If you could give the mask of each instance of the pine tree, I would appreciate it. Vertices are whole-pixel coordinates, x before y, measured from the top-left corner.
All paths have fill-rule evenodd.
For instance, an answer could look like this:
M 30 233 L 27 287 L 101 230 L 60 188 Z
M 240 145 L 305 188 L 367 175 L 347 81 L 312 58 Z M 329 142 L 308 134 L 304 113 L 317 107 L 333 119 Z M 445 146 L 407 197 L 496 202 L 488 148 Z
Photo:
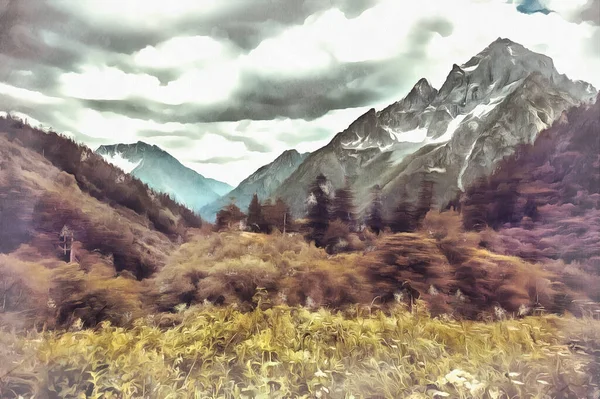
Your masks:
M 394 233 L 405 232 L 412 232 L 416 230 L 417 226 L 417 211 L 415 206 L 405 197 L 404 197 L 397 207 L 394 212 L 393 218 L 390 224 L 391 229 Z
M 251 231 L 256 232 L 260 232 L 264 229 L 261 229 L 261 225 L 264 224 L 261 205 L 259 201 L 256 193 L 255 193 L 249 205 L 248 210 L 247 224 Z
M 280 231 L 284 233 L 290 230 L 293 222 L 289 206 L 280 198 L 277 198 L 274 207 L 275 211 L 274 213 L 276 218 L 274 222 L 274 226 Z
M 274 204 L 269 200 L 265 201 L 262 208 L 263 220 L 263 231 L 270 232 L 274 229 L 278 229 L 279 231 L 284 233 L 290 230 L 293 222 L 289 207 L 287 205 L 281 198 L 277 198 Z
M 372 191 L 372 200 L 368 215 L 367 216 L 366 224 L 375 234 L 379 235 L 384 228 L 383 211 L 383 206 L 381 198 L 381 189 L 379 185 L 376 185 Z
M 324 241 L 324 237 L 329 225 L 331 200 L 327 191 L 327 178 L 321 173 L 316 179 L 309 189 L 308 208 L 308 213 L 307 215 L 309 232 L 307 236 L 307 240 L 314 241 L 317 247 L 322 247 L 325 245 Z
M 494 199 L 493 212 L 488 213 L 488 223 L 492 228 L 496 229 L 500 227 L 504 224 L 513 222 L 518 194 L 516 190 L 516 186 L 514 184 L 500 183 L 496 189 L 494 195 Z
M 433 182 L 429 180 L 425 179 L 421 181 L 419 194 L 415 211 L 416 212 L 415 216 L 417 227 L 419 226 L 431 208 L 432 204 L 433 194 Z
M 462 211 L 463 217 L 463 225 L 466 230 L 474 230 L 481 231 L 487 226 L 488 218 L 488 206 L 490 202 L 488 191 L 488 180 L 484 177 L 480 177 L 473 185 L 468 188 Z
M 336 190 L 333 202 L 333 211 L 331 217 L 331 221 L 339 220 L 348 226 L 351 231 L 356 229 L 356 209 L 353 202 L 353 193 L 349 187 L 347 187 Z
M 215 227 L 216 230 L 219 231 L 227 229 L 232 229 L 236 228 L 236 224 L 238 224 L 243 221 L 246 216 L 234 203 L 230 203 L 224 207 L 217 213 Z

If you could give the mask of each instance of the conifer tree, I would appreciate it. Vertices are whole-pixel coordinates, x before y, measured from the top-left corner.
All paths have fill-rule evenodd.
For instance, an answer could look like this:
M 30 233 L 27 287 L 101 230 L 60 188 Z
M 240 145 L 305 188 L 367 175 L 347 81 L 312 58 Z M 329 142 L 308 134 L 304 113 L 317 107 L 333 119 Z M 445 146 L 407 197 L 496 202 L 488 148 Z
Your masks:
M 431 208 L 432 204 L 433 192 L 433 182 L 429 180 L 425 179 L 421 181 L 419 194 L 415 210 L 416 214 L 415 215 L 416 222 L 418 227 L 425 217 Z
M 281 198 L 277 198 L 274 204 L 269 200 L 265 201 L 262 207 L 263 223 L 263 231 L 270 232 L 274 229 L 278 229 L 279 231 L 284 233 L 290 230 L 293 222 L 289 207 L 287 205 Z
M 417 211 L 415 206 L 404 196 L 401 201 L 395 210 L 393 216 L 390 226 L 394 233 L 405 232 L 412 232 L 416 230 L 417 226 Z
M 327 186 L 327 178 L 321 173 L 316 179 L 309 189 L 309 196 L 307 201 L 308 209 L 307 215 L 309 232 L 307 236 L 307 240 L 314 241 L 317 247 L 323 247 L 325 244 L 323 239 L 329 225 L 331 200 L 330 199 Z
M 504 224 L 513 222 L 516 203 L 518 196 L 515 185 L 507 183 L 500 183 L 494 191 L 494 201 L 493 212 L 488 213 L 488 223 L 492 228 L 496 229 L 500 227 Z
M 488 182 L 485 177 L 481 177 L 471 186 L 467 190 L 466 197 L 462 211 L 463 211 L 463 225 L 466 230 L 474 230 L 481 231 L 487 226 L 488 216 L 488 207 L 490 203 L 488 193 Z
M 232 229 L 236 227 L 235 225 L 243 221 L 246 216 L 233 202 L 224 207 L 217 213 L 215 227 L 217 231 L 228 229 Z
M 347 187 L 336 190 L 333 202 L 333 208 L 331 218 L 332 221 L 339 220 L 348 226 L 351 231 L 356 228 L 356 209 L 353 202 L 353 193 L 349 187 Z
M 383 206 L 381 198 L 381 189 L 379 185 L 375 185 L 372 191 L 372 200 L 370 208 L 367 217 L 366 224 L 375 234 L 379 235 L 384 228 L 383 210 Z
M 262 231 L 261 226 L 263 223 L 263 218 L 261 205 L 259 201 L 256 193 L 255 193 L 249 205 L 248 209 L 247 226 L 254 232 L 258 232 Z
M 275 217 L 274 226 L 280 231 L 284 233 L 290 230 L 293 222 L 289 206 L 281 198 L 277 198 L 274 206 L 275 212 L 274 211 Z

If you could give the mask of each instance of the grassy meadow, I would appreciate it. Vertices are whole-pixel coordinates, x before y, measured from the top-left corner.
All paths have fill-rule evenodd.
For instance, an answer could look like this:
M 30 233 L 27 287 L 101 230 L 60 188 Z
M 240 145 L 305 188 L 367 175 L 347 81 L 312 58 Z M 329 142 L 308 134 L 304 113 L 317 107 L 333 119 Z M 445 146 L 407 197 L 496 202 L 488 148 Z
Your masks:
M 394 291 L 381 281 L 374 285 L 373 269 L 379 256 L 368 249 L 331 256 L 296 236 L 278 234 L 266 235 L 241 232 L 214 233 L 195 231 L 176 249 L 168 254 L 165 266 L 154 277 L 140 281 L 123 275 L 115 277 L 99 259 L 85 271 L 75 264 L 38 265 L 39 281 L 29 279 L 26 270 L 32 271 L 35 263 L 27 260 L 25 249 L 0 258 L 5 274 L 10 264 L 13 279 L 29 286 L 28 306 L 38 306 L 37 324 L 22 331 L 5 321 L 0 336 L 0 398 L 434 398 L 585 398 L 597 395 L 600 378 L 600 322 L 594 314 L 558 316 L 531 311 L 524 315 L 493 304 L 475 317 L 467 317 L 459 310 L 475 306 L 475 297 L 444 294 L 445 286 L 412 302 L 406 300 L 406 292 Z M 435 237 L 416 234 L 394 235 L 384 234 L 367 243 L 383 250 L 388 243 L 403 252 L 402 239 L 411 245 L 411 258 L 434 263 L 446 258 L 444 250 L 433 256 L 429 253 L 450 238 L 442 233 L 454 215 L 428 216 L 426 224 Z M 486 278 L 493 282 L 496 274 L 518 273 L 520 280 L 548 277 L 539 270 L 530 271 L 517 259 L 472 248 L 471 257 L 459 264 L 485 261 L 500 269 Z M 60 305 L 82 302 L 88 303 L 57 324 Z M 387 289 L 396 294 L 387 303 L 373 294 Z M 100 309 L 104 321 L 94 324 L 91 314 Z M 11 312 L 12 319 L 30 317 L 27 313 Z M 520 293 L 505 304 L 517 306 Z M 467 246 L 467 236 L 456 235 Z M 457 267 L 446 261 L 444 268 Z
M 93 329 L 81 329 L 80 325 L 72 325 L 68 331 L 34 333 L 24 337 L 5 332 L 0 336 L 7 350 L 3 367 L 13 367 L 12 372 L 2 378 L 2 397 L 16 397 L 28 393 L 39 397 L 84 398 L 487 398 L 587 398 L 597 394 L 600 320 L 540 316 L 485 322 L 462 321 L 431 317 L 421 302 L 410 312 L 399 304 L 387 314 L 360 307 L 345 312 L 311 311 L 303 307 L 274 306 L 264 310 L 263 296 L 256 295 L 257 307 L 252 312 L 242 312 L 231 307 L 194 306 L 177 308 L 172 327 L 160 328 L 159 316 L 150 316 L 137 320 L 131 328 L 114 327 L 108 321 Z

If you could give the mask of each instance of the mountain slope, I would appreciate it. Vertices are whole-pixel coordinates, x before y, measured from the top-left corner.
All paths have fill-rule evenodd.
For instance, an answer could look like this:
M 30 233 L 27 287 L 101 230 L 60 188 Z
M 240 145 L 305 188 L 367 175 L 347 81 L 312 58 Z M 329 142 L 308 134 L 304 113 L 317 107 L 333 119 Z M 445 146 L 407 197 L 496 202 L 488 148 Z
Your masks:
M 462 198 L 462 212 L 465 228 L 481 229 L 488 225 L 498 231 L 492 233 L 488 231 L 486 247 L 503 254 L 516 255 L 528 260 L 546 263 L 546 270 L 552 270 L 561 276 L 560 281 L 574 291 L 584 292 L 595 301 L 600 301 L 600 185 L 600 95 L 595 104 L 577 107 L 563 113 L 554 125 L 540 134 L 533 145 L 522 145 L 517 148 L 516 154 L 503 160 L 490 178 L 470 186 Z
M 232 187 L 225 183 L 205 177 L 181 164 L 178 160 L 165 151 L 156 146 L 139 141 L 134 144 L 101 145 L 96 152 L 110 162 L 143 181 L 153 189 L 170 195 L 177 201 L 187 206 L 194 211 L 199 211 L 201 207 L 230 191 Z
M 306 189 L 319 173 L 324 173 L 337 188 L 347 180 L 351 183 L 361 208 L 368 202 L 370 188 L 377 183 L 383 188 L 383 198 L 387 209 L 391 209 L 404 192 L 413 198 L 421 181 L 426 177 L 435 182 L 434 200 L 439 204 L 444 203 L 479 176 L 491 173 L 499 160 L 511 154 L 517 144 L 533 142 L 538 132 L 552 124 L 566 108 L 594 99 L 597 90 L 585 82 L 573 82 L 556 71 L 550 58 L 533 52 L 507 39 L 498 39 L 480 53 L 461 66 L 454 65 L 445 82 L 438 91 L 422 78 L 404 99 L 378 112 L 372 109 L 360 117 L 345 130 L 335 136 L 329 144 L 311 154 L 275 192 L 290 204 L 296 217 L 303 214 Z
M 126 270 L 139 279 L 148 277 L 163 266 L 168 254 L 175 246 L 175 242 L 185 234 L 188 227 L 200 227 L 202 221 L 189 210 L 163 195 L 152 192 L 145 184 L 106 162 L 91 150 L 55 133 L 46 133 L 22 124 L 16 120 L 0 118 L 0 253 L 24 251 L 29 259 L 58 262 L 63 253 L 58 250 L 58 240 L 65 225 L 73 234 L 75 253 L 82 268 L 103 264 L 112 269 L 112 274 Z
M 282 182 L 289 177 L 306 158 L 310 154 L 306 153 L 301 154 L 294 150 L 287 150 L 272 162 L 261 167 L 239 184 L 236 188 L 217 200 L 205 206 L 201 210 L 201 216 L 208 220 L 213 220 L 217 211 L 230 202 L 230 198 L 234 196 L 236 204 L 242 209 L 245 209 L 249 204 L 255 192 L 261 200 L 269 198 Z

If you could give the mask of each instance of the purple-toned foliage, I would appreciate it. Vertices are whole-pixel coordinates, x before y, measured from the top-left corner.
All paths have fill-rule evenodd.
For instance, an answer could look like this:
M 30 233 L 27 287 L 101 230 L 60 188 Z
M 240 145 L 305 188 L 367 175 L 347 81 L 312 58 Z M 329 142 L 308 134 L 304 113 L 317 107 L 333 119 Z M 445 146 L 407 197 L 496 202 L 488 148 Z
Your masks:
M 599 97 L 594 105 L 583 105 L 564 112 L 559 121 L 539 135 L 534 144 L 521 146 L 512 156 L 505 159 L 490 178 L 478 182 L 468 189 L 463 198 L 463 225 L 469 229 L 493 228 L 495 232 L 482 233 L 482 244 L 491 250 L 509 255 L 515 255 L 530 261 L 542 262 L 553 267 L 547 267 L 559 275 L 561 281 L 574 292 L 584 293 L 598 301 L 598 279 L 600 275 L 600 184 L 600 101 Z

